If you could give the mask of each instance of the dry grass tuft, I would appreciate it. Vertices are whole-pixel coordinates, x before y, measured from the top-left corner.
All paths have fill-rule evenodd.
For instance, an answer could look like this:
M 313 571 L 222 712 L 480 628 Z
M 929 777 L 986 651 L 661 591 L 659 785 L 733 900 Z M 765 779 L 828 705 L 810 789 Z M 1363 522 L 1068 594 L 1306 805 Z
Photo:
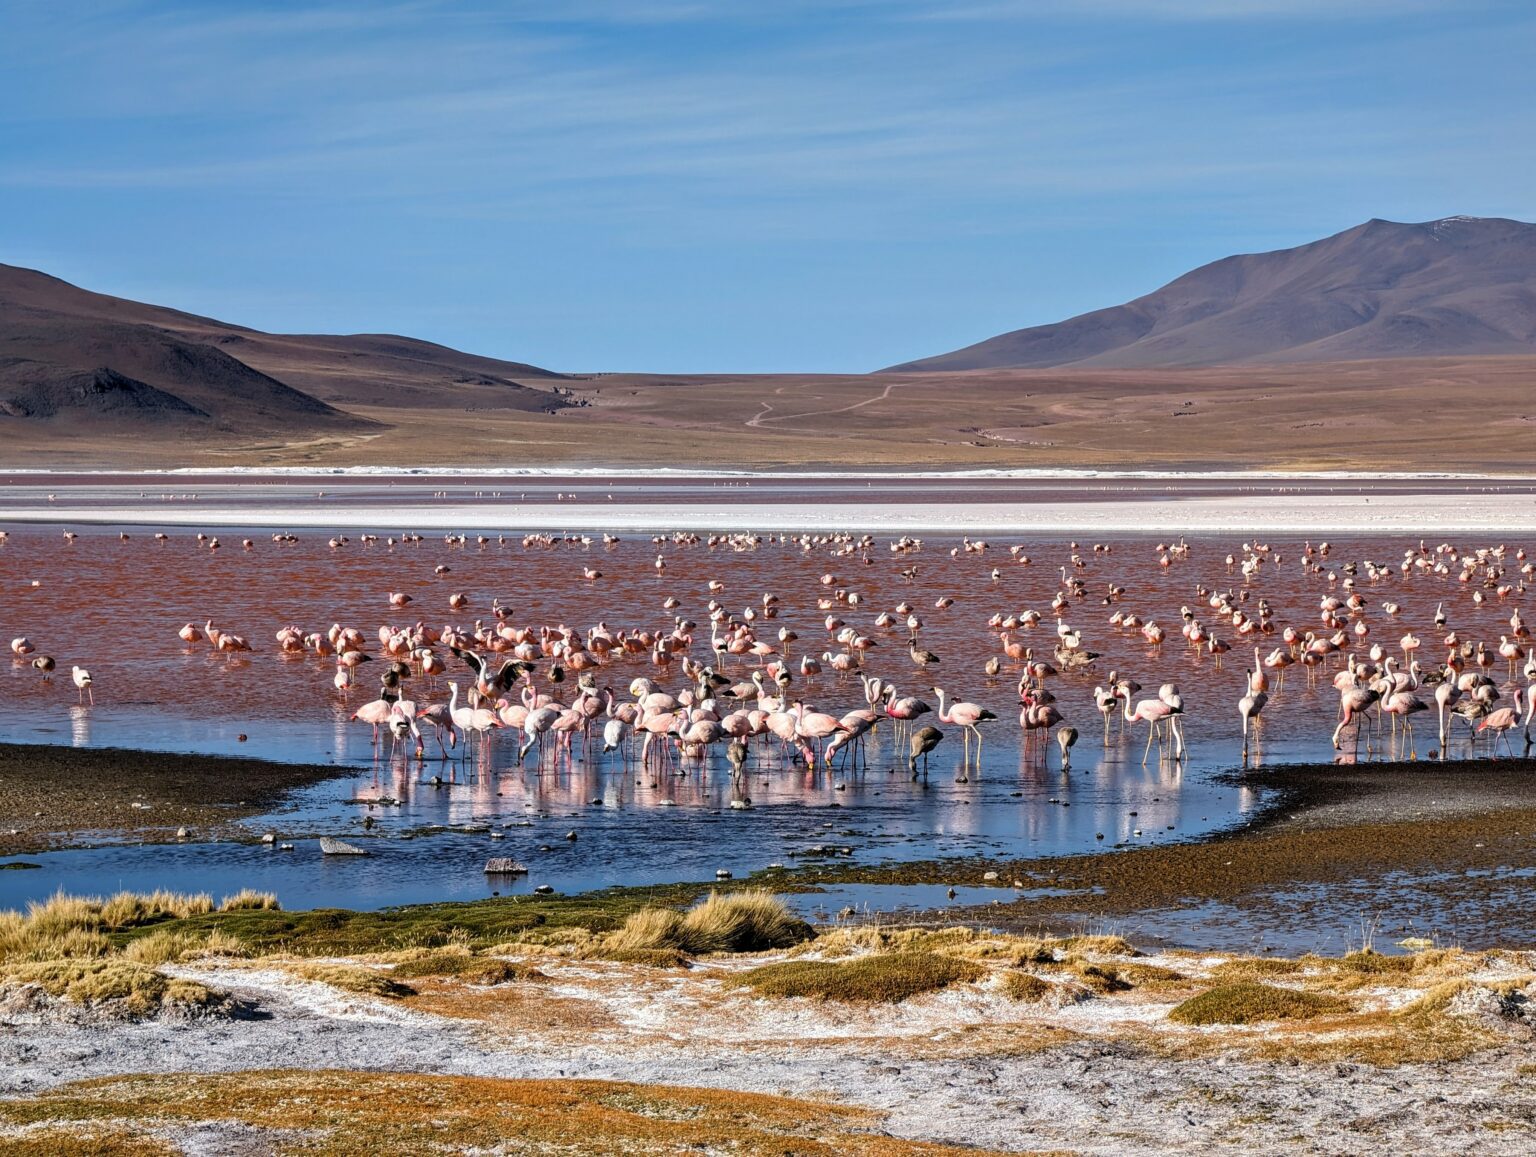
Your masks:
M 225 897 L 219 905 L 218 912 L 246 911 L 281 911 L 281 906 L 275 894 L 248 889 L 243 889 L 238 893 Z
M 1169 1012 L 1168 1019 L 1188 1025 L 1239 1025 L 1282 1020 L 1305 1020 L 1349 1011 L 1349 1004 L 1340 998 L 1320 993 L 1307 992 L 1250 982 L 1222 985 L 1184 1001 Z
M 680 943 L 670 946 L 695 954 L 718 952 L 754 952 L 787 947 L 811 938 L 814 934 L 809 924 L 795 915 L 781 900 L 766 890 L 749 890 L 726 894 L 712 893 L 704 902 L 685 913 L 680 929 Z M 652 945 L 648 947 L 665 947 L 669 945 Z
M 679 950 L 682 939 L 683 913 L 671 908 L 651 907 L 639 910 L 628 917 L 622 927 L 607 936 L 604 943 L 604 949 L 618 952 L 665 949 Z
M 1062 939 L 1059 943 L 1064 950 L 1074 952 L 1086 952 L 1110 956 L 1135 956 L 1139 953 L 1125 938 L 1117 935 L 1098 934 L 1073 936 Z
M 932 953 L 904 952 L 866 956 L 840 963 L 821 961 L 788 961 L 761 966 L 725 980 L 726 987 L 748 987 L 761 996 L 800 997 L 856 1003 L 898 1003 L 918 994 L 941 989 L 955 983 L 974 981 L 986 975 L 986 969 L 972 962 Z
M 157 931 L 133 941 L 123 948 L 122 958 L 150 966 L 180 961 L 205 949 L 205 942 L 190 934 L 168 930 Z
M 131 927 L 167 918 L 184 919 L 209 913 L 214 908 L 212 897 L 205 893 L 185 894 L 161 890 L 149 894 L 119 893 L 101 903 L 101 915 L 103 926 L 113 930 Z
M 69 896 L 60 891 L 43 902 L 29 901 L 25 921 L 28 932 L 37 936 L 61 935 L 78 930 L 95 931 L 102 927 L 101 903 L 87 898 Z
M 76 928 L 60 932 L 41 932 L 22 921 L 19 927 L 0 932 L 0 961 L 38 961 L 80 957 L 98 957 L 108 955 L 112 949 L 112 943 L 103 933 Z
M 363 995 L 394 999 L 415 995 L 416 990 L 393 979 L 385 974 L 372 969 L 338 964 L 304 963 L 293 968 L 294 973 L 302 978 Z
M 753 952 L 788 947 L 812 938 L 815 932 L 775 896 L 761 889 L 722 894 L 716 892 L 684 914 L 670 908 L 648 907 L 629 915 L 622 927 L 604 937 L 600 944 L 588 948 L 587 955 L 613 959 L 616 954 L 632 958 L 632 953 L 664 953 L 699 955 L 726 952 Z

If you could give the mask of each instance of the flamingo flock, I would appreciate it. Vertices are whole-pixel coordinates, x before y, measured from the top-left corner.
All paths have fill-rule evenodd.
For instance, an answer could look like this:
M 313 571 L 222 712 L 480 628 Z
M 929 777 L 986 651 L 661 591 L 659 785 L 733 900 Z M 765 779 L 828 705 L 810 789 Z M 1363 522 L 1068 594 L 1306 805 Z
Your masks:
M 723 746 L 734 773 L 773 756 L 811 768 L 868 766 L 868 740 L 883 723 L 913 774 L 946 735 L 932 723 L 960 730 L 959 779 L 980 768 L 986 727 L 1003 721 L 985 704 L 1015 674 L 1021 750 L 1039 759 L 1054 741 L 1064 771 L 1081 736 L 1069 717 L 1068 702 L 1092 703 L 1104 748 L 1141 741 L 1142 759 L 1181 765 L 1189 757 L 1182 681 L 1197 683 L 1203 734 L 1220 733 L 1214 702 L 1229 685 L 1234 738 L 1245 762 L 1261 750 L 1277 703 L 1309 701 L 1333 691 L 1329 743 L 1352 756 L 1364 749 L 1418 758 L 1416 716 L 1434 713 L 1437 756 L 1458 744 L 1513 754 L 1515 737 L 1529 745 L 1536 663 L 1520 604 L 1535 571 L 1522 548 L 1411 545 L 1398 560 L 1340 559 L 1327 541 L 1286 551 L 1252 540 L 1226 553 L 1226 587 L 1209 582 L 1211 569 L 1175 588 L 1176 580 L 1201 557 L 1188 542 L 1015 546 L 994 563 L 980 539 L 937 551 L 910 535 L 879 545 L 871 535 L 694 534 L 655 536 L 655 561 L 636 570 L 615 554 L 603 569 L 580 559 L 565 586 L 611 609 L 580 627 L 518 614 L 507 594 L 485 599 L 440 562 L 412 576 L 408 565 L 374 597 L 390 617 L 438 601 L 459 618 L 439 626 L 389 621 L 376 626 L 282 624 L 270 635 L 276 656 L 325 665 L 330 695 L 372 731 L 372 745 L 425 760 L 429 731 L 439 760 L 464 759 L 489 769 L 501 733 L 516 736 L 516 765 L 614 757 L 633 766 L 685 773 Z M 725 602 L 742 584 L 731 559 L 777 547 L 791 557 L 821 558 L 826 569 L 791 592 L 755 592 L 733 611 Z M 186 652 L 226 657 L 230 678 L 267 648 L 205 614 L 168 630 Z M 620 539 L 606 534 L 600 545 L 588 536 L 445 536 L 449 550 L 613 551 Z M 1046 609 L 1000 607 L 1010 575 L 1059 550 L 1055 593 Z M 1285 621 L 1266 595 L 1267 583 L 1287 568 L 1290 583 L 1315 588 L 1316 619 Z M 348 550 L 392 551 L 426 541 L 419 535 L 328 538 L 328 551 L 342 558 Z M 10 643 L 15 662 L 51 678 L 56 661 L 19 634 Z M 618 574 L 628 579 L 631 624 L 611 622 L 613 604 L 600 597 Z M 690 588 L 677 575 L 680 560 L 707 556 L 718 573 Z M 1100 676 L 1107 651 L 1144 666 L 1155 692 L 1118 670 Z M 885 602 L 857 580 L 885 565 L 884 582 L 909 593 Z M 921 573 L 945 569 L 953 591 L 921 602 Z M 79 706 L 94 706 L 94 678 L 84 666 L 70 666 Z M 1479 638 L 1472 627 L 1489 609 L 1507 605 L 1506 628 Z M 954 694 L 933 681 L 938 671 L 975 697 Z M 843 708 L 816 702 L 863 693 Z M 1242 656 L 1240 682 L 1222 660 Z M 354 706 L 360 687 L 375 684 L 373 696 Z

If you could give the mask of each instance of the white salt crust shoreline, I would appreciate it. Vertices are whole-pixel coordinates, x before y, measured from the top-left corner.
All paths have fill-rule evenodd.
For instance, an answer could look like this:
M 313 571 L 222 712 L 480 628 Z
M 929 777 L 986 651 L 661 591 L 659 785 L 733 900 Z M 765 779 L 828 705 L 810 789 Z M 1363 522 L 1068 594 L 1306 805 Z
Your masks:
M 1021 502 L 850 503 L 823 499 L 753 503 L 521 503 L 493 499 L 363 503 L 339 508 L 318 501 L 280 500 L 249 507 L 211 501 L 194 504 L 106 498 L 85 505 L 66 494 L 45 508 L 0 508 L 0 523 L 81 526 L 180 526 L 204 528 L 402 530 L 476 533 L 542 531 L 624 532 L 717 531 L 801 532 L 862 531 L 891 533 L 1058 534 L 1141 534 L 1164 537 L 1186 534 L 1406 534 L 1426 536 L 1466 533 L 1497 537 L 1536 532 L 1536 495 L 1436 493 L 1427 488 L 1425 493 L 1369 497 L 1353 495 L 1240 495 L 1188 498 Z

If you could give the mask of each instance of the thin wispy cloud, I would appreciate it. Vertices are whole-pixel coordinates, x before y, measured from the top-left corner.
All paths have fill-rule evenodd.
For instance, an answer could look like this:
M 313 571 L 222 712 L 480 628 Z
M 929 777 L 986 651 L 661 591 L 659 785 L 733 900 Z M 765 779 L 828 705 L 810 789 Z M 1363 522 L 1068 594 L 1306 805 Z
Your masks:
M 1536 89 L 1518 68 L 1533 18 L 1505 4 L 1355 3 L 1347 20 L 1312 0 L 1261 0 L 1257 3 L 1000 0 L 946 6 L 921 0 L 789 0 L 771 10 L 710 0 L 621 4 L 459 4 L 424 0 L 383 5 L 98 5 L 90 13 L 31 7 L 1 47 L 0 135 L 0 240 L 68 255 L 73 244 L 63 206 L 125 270 L 151 259 L 165 281 L 166 249 L 141 254 L 133 238 L 199 221 L 205 246 L 176 249 L 183 307 L 213 309 L 199 294 L 261 300 L 251 282 L 280 286 L 298 263 L 334 288 L 334 328 L 411 328 L 412 316 L 434 321 L 432 336 L 558 366 L 853 368 L 897 360 L 874 322 L 835 345 L 784 349 L 785 326 L 885 306 L 911 340 L 939 347 L 999 320 L 1011 326 L 1113 301 L 1232 245 L 1260 247 L 1349 225 L 1356 216 L 1518 209 L 1536 163 L 1509 143 L 1530 132 L 1521 113 Z M 667 312 L 714 311 L 709 348 L 662 359 Z M 1010 260 L 1021 270 L 1014 292 L 978 304 L 969 286 L 1007 281 Z M 698 277 L 734 270 L 731 292 L 698 300 Z M 298 328 L 298 308 L 240 320 Z M 508 318 L 541 317 L 537 328 L 486 326 L 498 310 Z M 627 298 L 637 260 L 646 263 L 645 300 Z M 373 274 L 380 261 L 404 275 L 387 293 Z M 502 276 L 505 264 L 538 271 L 537 286 Z M 383 294 L 391 316 L 364 319 L 351 300 L 376 309 Z M 1488 188 L 1478 205 L 1460 199 L 1476 177 Z M 465 318 L 463 330 L 441 330 L 443 316 Z M 850 277 L 868 297 L 849 306 Z

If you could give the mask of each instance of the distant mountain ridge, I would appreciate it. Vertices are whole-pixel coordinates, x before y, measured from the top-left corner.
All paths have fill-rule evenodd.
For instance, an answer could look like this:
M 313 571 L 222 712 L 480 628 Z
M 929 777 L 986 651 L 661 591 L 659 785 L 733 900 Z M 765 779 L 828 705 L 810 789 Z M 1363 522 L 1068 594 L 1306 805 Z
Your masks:
M 563 376 L 534 366 L 471 355 L 416 339 L 391 335 L 290 335 L 272 334 L 172 309 L 94 293 L 38 271 L 0 264 L 0 418 L 63 423 L 90 433 L 98 423 L 107 433 L 128 424 L 195 433 L 301 435 L 365 430 L 376 424 L 346 411 L 352 405 L 418 408 L 554 411 L 568 404 L 551 391 L 522 384 L 515 377 L 558 382 Z
M 1375 219 L 1332 236 L 1290 249 L 1232 256 L 1204 265 L 1135 300 L 1051 324 L 1015 330 L 945 354 L 888 367 L 886 372 L 1065 367 L 1137 368 L 1351 360 L 1370 358 L 1536 354 L 1536 225 L 1504 218 L 1450 217 L 1414 225 Z

